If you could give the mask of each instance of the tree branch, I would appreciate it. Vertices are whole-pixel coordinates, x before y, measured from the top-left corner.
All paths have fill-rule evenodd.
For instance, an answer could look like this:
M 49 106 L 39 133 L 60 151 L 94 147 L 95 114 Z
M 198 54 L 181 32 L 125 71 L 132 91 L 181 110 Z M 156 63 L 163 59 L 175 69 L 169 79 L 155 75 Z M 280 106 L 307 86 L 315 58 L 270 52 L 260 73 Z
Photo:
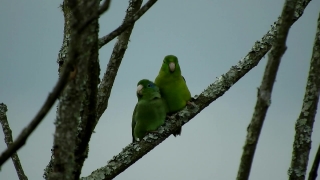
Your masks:
M 73 62 L 69 62 L 66 66 L 65 70 L 60 77 L 59 81 L 58 81 L 53 90 L 52 93 L 50 93 L 45 102 L 34 118 L 32 120 L 26 128 L 24 128 L 17 138 L 5 151 L 1 153 L 0 160 L 0 166 L 14 153 L 24 145 L 27 139 L 36 128 L 43 119 L 45 116 L 47 114 L 66 85 L 67 84 L 70 73 L 72 70 L 72 66 L 70 65 L 74 63 Z
M 271 96 L 273 87 L 281 60 L 282 57 L 286 50 L 286 41 L 289 30 L 292 24 L 297 0 L 286 0 L 283 9 L 280 19 L 280 22 L 275 33 L 276 39 L 271 50 L 269 54 L 269 58 L 266 66 L 263 78 L 260 88 L 258 90 L 257 100 L 254 112 L 250 123 L 247 130 L 247 134 L 246 141 L 244 146 L 240 164 L 238 171 L 237 180 L 245 180 L 249 179 L 250 171 L 256 148 L 266 114 L 271 103 Z
M 90 25 L 87 25 L 88 31 L 83 32 L 86 34 L 85 39 L 86 43 L 82 44 L 82 52 L 86 52 L 83 54 L 89 54 L 85 61 L 89 62 L 88 63 L 86 69 L 86 79 L 85 92 L 85 96 L 83 99 L 81 111 L 81 121 L 78 126 L 78 132 L 76 144 L 75 155 L 75 161 L 74 180 L 79 180 L 81 172 L 84 162 L 88 155 L 89 142 L 91 138 L 92 133 L 95 127 L 96 116 L 97 93 L 99 81 L 100 70 L 100 66 L 98 58 L 99 54 L 98 41 L 98 32 L 99 28 L 98 19 L 95 19 L 95 21 L 92 21 Z M 99 10 L 99 1 L 93 1 L 94 5 L 90 7 L 91 10 Z M 109 6 L 109 2 L 105 1 L 105 2 L 102 6 Z M 107 9 L 107 7 L 104 7 L 103 11 Z M 96 14 L 97 11 L 90 12 Z M 98 18 L 98 16 L 95 17 Z
M 303 180 L 305 179 L 308 161 L 308 158 L 311 147 L 311 138 L 313 126 L 317 110 L 318 100 L 319 102 L 320 80 L 320 56 L 319 52 L 320 48 L 320 13 L 319 15 L 317 29 L 310 65 L 309 73 L 302 108 L 299 117 L 296 122 L 295 129 L 296 132 L 293 144 L 293 151 L 292 156 L 291 165 L 288 171 L 289 180 Z
M 310 171 L 308 180 L 316 180 L 317 176 L 317 172 L 319 167 L 320 161 L 320 143 L 314 160 L 312 167 Z
M 128 43 L 135 21 L 131 23 L 129 28 L 122 32 L 122 34 L 118 37 L 118 41 L 116 42 L 108 64 L 106 72 L 103 77 L 102 81 L 99 86 L 98 91 L 97 117 L 96 124 L 108 105 L 108 99 L 109 99 L 113 84 L 118 71 L 120 65 L 127 48 Z M 125 16 L 123 24 L 128 24 L 140 8 L 142 3 L 142 0 L 130 0 L 126 15 Z
M 124 21 L 122 25 L 121 25 L 113 31 L 107 35 L 99 39 L 99 48 L 103 47 L 106 44 L 112 40 L 123 32 L 130 27 L 133 26 L 136 21 L 147 11 L 158 1 L 156 0 L 150 0 L 143 6 L 142 6 L 140 10 L 135 13 L 135 14 L 130 16 L 127 20 Z
M 79 66 L 74 66 L 77 72 L 74 78 L 73 83 L 69 83 L 69 84 L 61 95 L 59 104 L 58 106 L 56 122 L 55 121 L 56 129 L 54 135 L 54 141 L 53 156 L 54 160 L 52 164 L 53 166 L 52 171 L 47 178 L 50 180 L 69 180 L 73 179 L 73 173 L 76 165 L 74 153 L 76 145 L 76 135 L 78 122 L 79 116 L 79 111 L 84 93 L 80 90 L 80 85 L 84 78 L 86 72 L 83 67 L 87 64 L 81 58 L 81 53 L 80 44 L 82 44 L 82 38 L 81 34 L 77 32 L 78 24 L 82 22 L 83 16 L 81 9 L 84 5 L 84 3 L 77 0 L 65 0 L 63 6 L 63 11 L 70 11 L 69 18 L 70 26 L 69 33 L 70 37 L 69 41 L 70 45 L 65 47 L 67 52 L 67 62 L 72 61 L 77 61 L 79 64 Z
M 226 73 L 219 78 L 199 95 L 195 97 L 194 106 L 189 106 L 176 114 L 174 119 L 170 120 L 166 120 L 166 123 L 160 127 L 159 132 L 160 133 L 147 135 L 142 141 L 130 144 L 126 147 L 117 155 L 110 160 L 107 165 L 94 171 L 87 177 L 80 178 L 83 180 L 95 179 L 107 180 L 115 177 L 133 164 L 154 148 L 168 137 L 178 128 L 179 128 L 175 122 L 177 119 L 181 120 L 182 124 L 183 125 L 189 121 L 211 103 L 222 95 L 241 78 L 259 63 L 262 57 L 269 51 L 274 40 L 275 32 L 279 24 L 277 21 L 275 24 L 267 34 L 263 36 L 262 40 L 256 42 L 249 53 Z M 294 17 L 293 22 L 300 18 L 304 10 L 310 1 L 301 1 L 300 4 L 296 10 L 296 17 Z
M 6 111 L 7 113 L 7 107 L 5 104 L 1 103 L 0 104 L 0 123 L 1 123 L 5 138 L 5 142 L 7 145 L 8 146 L 13 143 L 12 133 L 11 129 L 7 120 Z M 18 176 L 20 180 L 28 180 L 27 176 L 25 174 L 20 162 L 20 160 L 17 153 L 16 152 L 11 155 L 12 160 L 16 170 Z

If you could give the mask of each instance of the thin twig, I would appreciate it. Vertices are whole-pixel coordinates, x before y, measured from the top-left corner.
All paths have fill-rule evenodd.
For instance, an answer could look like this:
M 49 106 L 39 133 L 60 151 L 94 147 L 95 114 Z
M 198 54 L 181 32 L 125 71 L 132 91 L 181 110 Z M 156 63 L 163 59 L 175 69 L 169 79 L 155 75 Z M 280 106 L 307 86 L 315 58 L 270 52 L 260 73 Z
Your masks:
M 72 62 L 71 62 L 66 65 L 65 71 L 62 74 L 59 80 L 55 86 L 52 92 L 53 93 L 50 93 L 45 102 L 39 111 L 26 128 L 24 128 L 17 138 L 5 151 L 1 153 L 0 160 L 0 166 L 14 153 L 24 145 L 27 139 L 36 128 L 43 119 L 45 116 L 47 114 L 66 85 L 67 84 L 69 75 L 72 69 L 72 65 L 71 67 Z
M 92 178 L 99 177 L 104 180 L 112 179 L 136 162 L 168 137 L 178 128 L 179 128 L 175 122 L 179 118 L 184 126 L 189 121 L 211 103 L 221 96 L 241 78 L 259 63 L 260 61 L 270 49 L 275 37 L 274 36 L 276 30 L 279 23 L 277 21 L 275 24 L 267 34 L 263 36 L 262 40 L 256 42 L 249 53 L 236 65 L 232 66 L 230 70 L 219 78 L 204 91 L 200 95 L 195 97 L 194 107 L 188 107 L 176 114 L 178 114 L 173 120 L 166 120 L 165 125 L 160 128 L 159 133 L 155 134 L 149 135 L 142 141 L 130 144 L 126 147 L 117 155 L 110 160 L 107 165 L 94 171 L 87 177 L 82 178 L 82 180 L 88 180 Z M 296 11 L 297 16 L 293 18 L 293 23 L 301 17 L 304 10 L 310 1 L 303 1 Z
M 140 10 L 135 13 L 134 16 L 129 16 L 131 17 L 122 23 L 124 24 L 121 25 L 113 31 L 107 35 L 99 39 L 99 48 L 100 48 L 112 40 L 123 32 L 128 28 L 131 26 L 133 26 L 136 21 L 147 11 L 158 1 L 156 0 L 150 0 L 142 6 Z
M 5 138 L 5 142 L 7 145 L 8 146 L 13 143 L 12 132 L 8 122 L 6 114 L 7 110 L 7 106 L 5 104 L 1 103 L 0 104 L 0 123 L 1 123 Z M 15 167 L 17 174 L 20 180 L 28 180 L 27 176 L 25 174 L 20 162 L 20 160 L 17 153 L 16 152 L 12 154 L 11 158 Z
M 320 85 L 320 56 L 319 52 L 320 48 L 320 12 L 319 15 L 317 28 L 310 65 L 308 79 L 305 93 L 301 111 L 299 117 L 296 122 L 295 129 L 296 134 L 294 139 L 292 156 L 291 165 L 288 171 L 289 180 L 304 180 L 306 176 L 306 172 L 307 168 L 309 155 L 311 147 L 311 138 L 313 127 L 314 122 L 317 111 L 317 107 L 319 99 Z
M 248 131 L 245 144 L 243 148 L 243 153 L 241 159 L 240 165 L 238 171 L 237 180 L 245 180 L 249 179 L 250 172 L 252 163 L 254 157 L 256 146 L 257 145 L 265 117 L 268 109 L 271 103 L 271 96 L 273 87 L 276 77 L 279 66 L 283 55 L 286 50 L 286 41 L 289 30 L 292 24 L 297 0 L 286 0 L 283 9 L 280 19 L 280 23 L 277 29 L 276 39 L 270 52 L 268 57 L 269 57 L 265 70 L 262 82 L 260 87 L 258 90 L 257 100 L 255 108 L 251 121 L 247 130 Z
M 318 174 L 317 173 L 319 167 L 320 161 L 320 143 L 314 160 L 313 164 L 309 173 L 309 177 L 308 180 L 316 180 Z

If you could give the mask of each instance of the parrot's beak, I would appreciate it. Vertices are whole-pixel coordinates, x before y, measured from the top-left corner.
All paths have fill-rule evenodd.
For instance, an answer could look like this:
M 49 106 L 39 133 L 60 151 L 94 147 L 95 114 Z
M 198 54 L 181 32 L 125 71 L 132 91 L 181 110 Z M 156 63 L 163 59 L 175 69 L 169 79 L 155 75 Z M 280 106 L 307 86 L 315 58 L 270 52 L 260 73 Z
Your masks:
M 169 67 L 169 68 L 172 73 L 175 69 L 175 63 L 174 62 L 170 62 Z
M 141 84 L 137 86 L 137 94 L 140 94 L 140 96 L 142 92 L 140 91 L 144 88 L 143 87 Z

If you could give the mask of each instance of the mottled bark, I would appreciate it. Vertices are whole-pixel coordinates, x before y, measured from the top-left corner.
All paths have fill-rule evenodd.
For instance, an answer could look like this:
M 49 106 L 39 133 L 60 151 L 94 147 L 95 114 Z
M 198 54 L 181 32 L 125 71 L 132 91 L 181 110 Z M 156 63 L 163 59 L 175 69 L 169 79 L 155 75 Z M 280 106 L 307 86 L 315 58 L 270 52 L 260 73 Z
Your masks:
M 320 13 L 319 15 L 317 29 L 310 66 L 307 84 L 301 111 L 299 117 L 296 122 L 295 128 L 295 132 L 296 132 L 293 144 L 293 151 L 292 156 L 291 165 L 288 171 L 289 180 L 304 180 L 306 176 L 306 172 L 307 168 L 309 154 L 311 147 L 311 137 L 313 129 L 314 120 L 316 115 L 320 89 L 320 27 Z
M 59 60 L 60 69 L 64 69 L 70 61 L 77 62 L 70 65 L 75 69 L 72 78 L 60 97 L 57 113 L 57 118 L 55 123 L 56 129 L 54 136 L 53 160 L 50 164 L 52 165 L 51 173 L 49 169 L 48 179 L 76 179 L 79 177 L 84 160 L 86 156 L 85 151 L 90 137 L 81 137 L 81 140 L 77 139 L 78 129 L 79 123 L 87 124 L 92 118 L 95 119 L 95 112 L 91 110 L 95 107 L 96 87 L 98 83 L 99 70 L 98 57 L 98 24 L 97 19 L 83 29 L 81 26 L 86 20 L 90 16 L 98 11 L 99 7 L 99 1 L 90 2 L 81 0 L 65 0 L 63 4 L 63 10 L 65 17 L 65 34 L 63 46 L 59 54 L 63 54 Z M 88 129 L 81 129 L 85 131 Z

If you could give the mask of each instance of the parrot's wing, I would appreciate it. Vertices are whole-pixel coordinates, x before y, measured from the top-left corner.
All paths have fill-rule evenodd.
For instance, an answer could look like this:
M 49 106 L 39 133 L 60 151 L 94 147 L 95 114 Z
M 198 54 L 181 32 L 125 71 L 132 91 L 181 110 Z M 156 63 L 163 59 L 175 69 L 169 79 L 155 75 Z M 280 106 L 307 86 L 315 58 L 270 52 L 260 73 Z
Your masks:
M 132 117 L 132 122 L 131 127 L 132 125 L 132 143 L 135 142 L 134 133 L 135 126 L 136 124 L 136 120 L 134 119 L 136 112 L 137 108 L 137 104 L 134 109 L 134 111 Z

